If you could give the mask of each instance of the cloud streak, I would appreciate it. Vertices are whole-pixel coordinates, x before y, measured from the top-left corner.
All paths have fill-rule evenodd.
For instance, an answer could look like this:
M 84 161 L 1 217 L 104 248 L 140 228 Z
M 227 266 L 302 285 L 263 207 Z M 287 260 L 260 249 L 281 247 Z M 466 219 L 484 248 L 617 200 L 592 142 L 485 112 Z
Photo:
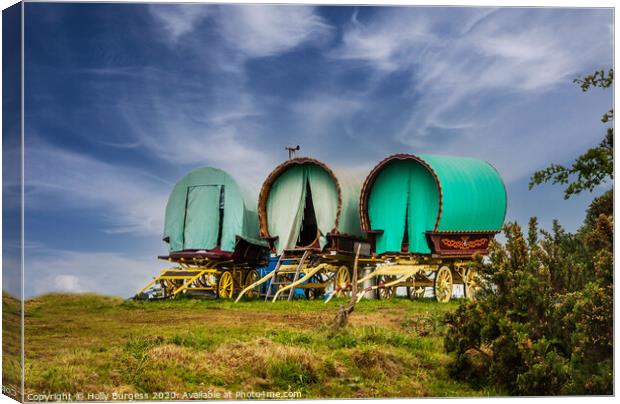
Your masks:
M 322 43 L 329 38 L 332 28 L 326 21 L 315 13 L 314 7 L 304 6 L 270 5 L 158 5 L 148 6 L 153 17 L 169 35 L 169 39 L 175 44 L 184 35 L 189 34 L 200 35 L 199 25 L 205 21 L 217 31 L 220 41 L 225 44 L 229 50 L 236 53 L 235 57 L 241 62 L 253 58 L 267 57 L 290 51 L 302 45 L 314 45 Z M 219 43 L 211 41 L 208 47 L 217 47 Z
M 315 14 L 313 7 L 297 6 L 251 5 L 243 6 L 221 6 L 219 10 L 218 19 L 219 30 L 221 35 L 231 48 L 236 49 L 248 58 L 255 58 L 272 56 L 292 50 L 303 44 L 310 45 L 319 44 L 327 39 L 332 29 L 324 19 Z
M 157 4 L 155 5 L 149 5 L 149 10 L 153 17 L 170 36 L 170 38 L 173 42 L 177 42 L 182 36 L 193 31 L 198 24 L 210 14 L 213 7 L 209 6 L 186 4 L 171 5 L 169 4 Z
M 94 219 L 104 218 L 108 224 L 104 231 L 114 233 L 127 233 L 141 235 L 162 234 L 163 214 L 169 189 L 172 185 L 149 174 L 127 167 L 121 167 L 85 155 L 42 144 L 27 149 L 26 154 L 27 163 L 26 170 L 27 185 L 26 194 L 26 207 L 33 210 L 51 212 L 60 209 L 72 209 L 85 211 L 95 215 Z
M 167 264 L 156 260 L 155 256 L 143 255 L 129 255 L 115 252 L 99 251 L 87 251 L 53 250 L 40 249 L 35 252 L 28 251 L 26 259 L 26 284 L 25 297 L 28 298 L 50 292 L 68 292 L 77 293 L 91 291 L 100 291 L 122 297 L 131 297 Z
M 135 139 L 143 150 L 168 163 L 188 167 L 213 166 L 226 170 L 247 187 L 256 188 L 256 184 L 260 183 L 274 162 L 273 158 L 260 143 L 260 135 L 263 131 L 258 122 L 263 113 L 255 104 L 251 96 L 235 89 L 237 85 L 233 83 L 221 84 L 226 94 L 213 94 L 209 88 L 185 91 L 179 90 L 173 95 L 166 96 L 162 90 L 147 86 L 139 96 L 149 100 L 145 103 L 122 102 L 119 106 L 119 110 L 129 126 Z

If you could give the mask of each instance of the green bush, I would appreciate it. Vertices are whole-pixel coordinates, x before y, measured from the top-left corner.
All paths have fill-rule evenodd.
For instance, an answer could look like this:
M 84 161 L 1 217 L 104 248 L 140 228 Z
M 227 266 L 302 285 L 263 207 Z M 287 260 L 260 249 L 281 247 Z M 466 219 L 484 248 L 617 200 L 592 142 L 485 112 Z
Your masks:
M 447 330 L 445 340 L 446 350 L 455 354 L 451 369 L 452 375 L 468 380 L 473 383 L 494 385 L 516 395 L 595 394 L 613 394 L 613 221 L 607 205 L 597 200 L 588 213 L 586 223 L 576 234 L 567 233 L 555 222 L 552 232 L 539 232 L 535 218 L 531 219 L 526 237 L 516 223 L 505 225 L 506 244 L 493 243 L 488 260 L 478 258 L 473 265 L 479 274 L 482 288 L 476 302 L 466 302 L 446 317 Z M 594 209 L 598 215 L 597 220 L 592 219 Z

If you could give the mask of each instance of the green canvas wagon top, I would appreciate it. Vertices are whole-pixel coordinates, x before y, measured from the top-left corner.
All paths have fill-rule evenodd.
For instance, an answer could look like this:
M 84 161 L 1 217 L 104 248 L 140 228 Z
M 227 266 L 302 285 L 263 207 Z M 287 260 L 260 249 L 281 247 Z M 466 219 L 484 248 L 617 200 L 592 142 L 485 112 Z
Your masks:
M 264 247 L 268 244 L 259 238 L 257 213 L 255 199 L 248 198 L 231 176 L 225 172 L 215 168 L 205 167 L 193 170 L 181 179 L 175 186 L 170 196 L 166 207 L 163 240 L 169 243 L 169 252 L 194 251 L 202 250 L 220 252 L 222 257 L 229 258 L 233 254 L 241 243 Z
M 360 199 L 360 219 L 362 228 L 374 242 L 374 252 L 379 255 L 386 253 L 403 253 L 427 254 L 444 252 L 465 255 L 487 248 L 490 237 L 501 230 L 505 218 L 507 198 L 504 184 L 497 170 L 487 162 L 472 158 L 422 154 L 397 154 L 384 159 L 368 175 L 362 187 Z
M 359 221 L 359 194 L 363 178 L 343 171 L 335 171 L 320 161 L 310 158 L 294 158 L 283 163 L 272 171 L 263 184 L 259 195 L 258 212 L 261 237 L 269 240 L 277 254 L 281 254 L 283 250 L 303 247 L 324 248 L 332 241 L 340 237 L 359 238 L 363 235 Z

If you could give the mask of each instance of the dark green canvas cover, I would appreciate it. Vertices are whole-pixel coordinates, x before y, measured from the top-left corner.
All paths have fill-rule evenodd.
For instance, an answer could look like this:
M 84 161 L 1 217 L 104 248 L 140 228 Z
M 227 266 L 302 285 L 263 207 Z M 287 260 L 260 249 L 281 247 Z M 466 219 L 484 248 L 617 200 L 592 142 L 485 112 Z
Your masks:
M 502 180 L 497 171 L 487 162 L 471 158 L 421 154 L 416 156 L 410 155 L 397 155 L 389 157 L 376 166 L 366 180 L 361 198 L 361 205 L 364 210 L 361 217 L 364 230 L 382 230 L 382 234 L 376 235 L 376 253 L 400 252 L 406 230 L 408 239 L 409 253 L 431 253 L 425 232 L 497 232 L 501 230 L 506 212 L 506 191 Z
M 206 167 L 194 170 L 181 179 L 175 186 L 169 198 L 166 208 L 164 233 L 163 238 L 169 242 L 169 248 L 171 252 L 190 250 L 211 250 L 217 248 L 219 239 L 221 251 L 234 252 L 236 237 L 240 237 L 253 244 L 266 245 L 258 236 L 258 220 L 255 205 L 244 194 L 232 177 L 225 172 L 216 168 Z
M 303 224 L 304 210 L 306 206 L 306 196 L 310 193 L 318 227 L 320 248 L 324 247 L 327 241 L 326 234 L 333 233 L 359 236 L 363 235 L 359 222 L 359 194 L 361 186 L 361 177 L 334 171 L 319 161 L 307 158 L 298 158 L 286 162 L 276 168 L 268 177 L 263 185 L 259 199 L 259 217 L 262 236 L 268 238 L 277 237 L 275 244 L 278 255 L 285 249 L 296 247 Z

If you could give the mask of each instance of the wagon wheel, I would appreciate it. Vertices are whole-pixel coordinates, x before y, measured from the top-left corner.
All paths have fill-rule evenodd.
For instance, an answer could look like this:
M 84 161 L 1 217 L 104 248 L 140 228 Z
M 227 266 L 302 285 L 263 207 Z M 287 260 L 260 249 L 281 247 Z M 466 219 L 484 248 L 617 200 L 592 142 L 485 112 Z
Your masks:
M 244 288 L 246 288 L 258 281 L 260 278 L 259 273 L 255 270 L 251 270 L 246 274 L 244 284 Z M 260 286 L 256 286 L 256 287 L 249 290 L 246 294 L 247 297 L 252 298 L 257 297 L 259 294 Z
M 450 300 L 452 293 L 452 274 L 450 268 L 446 266 L 443 266 L 437 271 L 434 284 L 435 296 L 438 302 L 442 303 L 446 303 Z
M 220 276 L 218 282 L 217 290 L 219 298 L 225 299 L 229 299 L 233 297 L 234 287 L 234 283 L 232 275 L 230 271 L 224 271 Z
M 183 281 L 181 280 L 172 280 L 169 279 L 165 280 L 161 280 L 160 283 L 162 289 L 163 289 L 165 298 L 169 298 L 174 296 L 174 292 L 175 290 L 183 285 Z
M 395 289 L 394 285 L 389 287 L 382 287 L 377 289 L 377 296 L 379 300 L 388 300 L 392 298 L 394 295 Z M 389 276 L 380 276 L 378 279 L 378 283 L 379 285 L 391 282 L 393 278 Z
M 345 266 L 341 266 L 337 271 L 334 282 L 334 288 L 339 289 L 336 296 L 340 297 L 344 295 L 349 295 L 349 291 L 346 291 L 351 283 L 351 276 L 349 270 L 349 268 Z
M 418 287 L 413 286 L 411 287 L 407 287 L 407 295 L 409 299 L 413 300 L 418 299 L 424 297 L 425 291 L 425 287 L 422 286 Z
M 465 275 L 464 280 L 464 287 L 465 297 L 472 301 L 476 301 L 476 295 L 480 289 L 480 285 L 478 277 L 475 271 L 471 269 L 468 269 Z
M 325 292 L 325 288 L 305 288 L 304 291 L 307 300 L 316 300 L 322 298 Z M 315 274 L 310 278 L 309 283 L 323 283 L 324 281 L 320 274 Z

